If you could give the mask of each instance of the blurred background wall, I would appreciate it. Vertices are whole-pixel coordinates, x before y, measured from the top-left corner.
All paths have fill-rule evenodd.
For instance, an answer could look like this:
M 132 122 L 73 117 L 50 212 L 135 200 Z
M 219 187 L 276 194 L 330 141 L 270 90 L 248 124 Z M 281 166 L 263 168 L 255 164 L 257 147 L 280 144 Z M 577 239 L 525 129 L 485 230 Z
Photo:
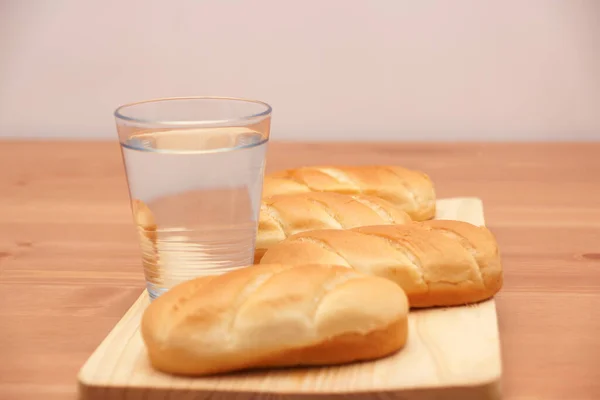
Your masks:
M 165 96 L 209 95 L 250 97 L 268 101 L 274 108 L 272 138 L 282 140 L 563 140 L 600 139 L 600 1 L 556 0 L 420 0 L 309 0 L 297 1 L 271 0 L 87 1 L 65 0 L 0 0 L 0 137 L 52 137 L 116 139 L 112 111 L 121 103 Z

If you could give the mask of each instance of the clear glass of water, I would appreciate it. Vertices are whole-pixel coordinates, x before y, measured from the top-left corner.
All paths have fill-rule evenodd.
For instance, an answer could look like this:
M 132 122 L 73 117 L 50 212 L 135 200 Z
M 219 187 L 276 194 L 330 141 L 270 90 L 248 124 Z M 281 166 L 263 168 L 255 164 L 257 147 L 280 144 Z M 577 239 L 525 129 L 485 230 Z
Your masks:
M 150 298 L 154 299 L 178 283 L 200 276 L 219 274 L 252 264 L 263 181 L 266 151 L 270 132 L 271 106 L 261 101 L 230 98 L 202 97 L 187 97 L 150 100 L 121 106 L 114 112 L 126 173 L 134 221 L 138 232 L 147 287 Z

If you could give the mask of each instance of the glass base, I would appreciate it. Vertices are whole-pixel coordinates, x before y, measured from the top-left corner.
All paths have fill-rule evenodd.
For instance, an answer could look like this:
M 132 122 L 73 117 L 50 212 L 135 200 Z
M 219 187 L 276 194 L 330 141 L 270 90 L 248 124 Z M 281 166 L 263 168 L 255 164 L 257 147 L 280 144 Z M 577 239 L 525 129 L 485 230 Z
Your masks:
M 160 288 L 156 286 L 149 282 L 147 282 L 146 285 L 150 301 L 151 302 L 156 299 L 161 295 L 165 293 L 169 289 L 165 288 Z

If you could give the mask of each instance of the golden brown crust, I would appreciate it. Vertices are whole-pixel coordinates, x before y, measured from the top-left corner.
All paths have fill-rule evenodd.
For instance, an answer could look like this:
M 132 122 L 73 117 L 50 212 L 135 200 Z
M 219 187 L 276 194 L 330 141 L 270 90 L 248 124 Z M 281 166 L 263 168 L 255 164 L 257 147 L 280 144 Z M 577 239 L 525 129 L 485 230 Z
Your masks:
M 275 195 L 314 192 L 334 192 L 343 194 L 368 195 L 384 199 L 402 208 L 414 220 L 419 221 L 431 219 L 435 216 L 436 207 L 435 202 L 435 192 L 432 181 L 425 173 L 396 166 L 313 166 L 285 170 L 265 176 L 263 187 L 263 197 L 269 197 Z
M 255 263 L 259 262 L 262 255 L 268 248 L 294 234 L 305 231 L 321 229 L 349 229 L 361 226 L 371 225 L 400 224 L 411 222 L 410 216 L 400 208 L 380 198 L 361 195 L 345 195 L 336 193 L 318 192 L 311 192 L 288 195 L 278 195 L 263 199 L 261 206 L 256 244 Z
M 157 299 L 146 310 L 142 319 L 141 330 L 151 363 L 156 369 L 173 374 L 201 375 L 262 367 L 335 364 L 378 358 L 393 353 L 405 345 L 407 334 L 408 302 L 402 289 L 388 280 L 358 273 L 345 267 L 326 265 L 256 265 L 218 276 L 199 278 L 180 284 Z
M 322 263 L 342 265 L 353 268 L 357 271 L 390 279 L 402 287 L 408 296 L 411 307 L 451 306 L 477 302 L 491 297 L 501 289 L 503 281 L 500 258 L 496 241 L 488 229 L 459 221 L 440 221 L 436 220 L 402 225 L 370 226 L 343 231 L 339 230 L 322 230 L 306 232 L 295 235 L 269 249 L 262 258 L 261 263 L 311 264 Z
M 404 347 L 408 336 L 408 319 L 401 319 L 384 328 L 375 330 L 365 335 L 353 333 L 341 335 L 324 341 L 314 345 L 301 348 L 286 350 L 263 357 L 245 357 L 241 355 L 225 363 L 224 359 L 200 360 L 191 353 L 181 348 L 174 348 L 167 351 L 153 351 L 151 355 L 154 368 L 163 372 L 186 376 L 210 375 L 249 369 L 256 369 L 274 367 L 285 367 L 319 365 L 332 365 L 371 360 L 389 356 Z M 233 363 L 236 367 L 232 368 Z
M 386 327 L 375 330 L 365 335 L 353 333 L 345 334 L 326 340 L 316 345 L 298 349 L 287 350 L 258 362 L 254 367 L 317 365 L 336 364 L 375 359 L 391 355 L 404 346 L 408 336 L 408 319 L 401 319 Z

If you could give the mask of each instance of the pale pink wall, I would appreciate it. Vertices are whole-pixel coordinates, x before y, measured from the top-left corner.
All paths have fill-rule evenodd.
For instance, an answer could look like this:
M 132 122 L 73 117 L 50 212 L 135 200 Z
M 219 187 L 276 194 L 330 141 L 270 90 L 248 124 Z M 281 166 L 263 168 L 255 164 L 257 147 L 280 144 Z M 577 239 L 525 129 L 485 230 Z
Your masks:
M 274 105 L 273 136 L 278 139 L 595 139 L 600 138 L 600 1 L 552 0 L 466 0 L 382 1 L 304 0 L 136 1 L 0 0 L 0 136 L 51 136 L 116 138 L 111 112 L 120 103 L 161 96 L 208 95 L 255 97 Z

